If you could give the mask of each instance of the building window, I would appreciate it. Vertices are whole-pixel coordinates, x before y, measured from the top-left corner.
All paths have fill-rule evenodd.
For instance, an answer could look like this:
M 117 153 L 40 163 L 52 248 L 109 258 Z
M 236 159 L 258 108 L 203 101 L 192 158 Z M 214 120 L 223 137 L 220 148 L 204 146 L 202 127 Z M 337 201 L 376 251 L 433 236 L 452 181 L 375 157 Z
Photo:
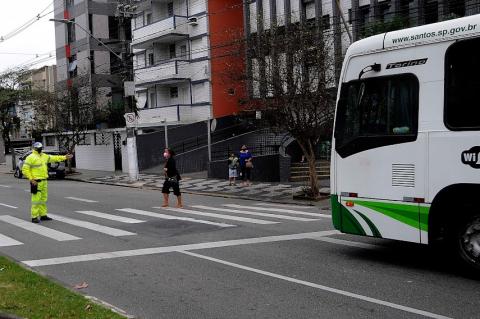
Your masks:
M 151 108 L 155 108 L 157 106 L 156 103 L 156 94 L 155 92 L 151 92 L 150 94 L 149 107 Z
M 74 6 L 74 0 L 65 0 L 65 9 L 68 10 L 72 10 Z
M 175 44 L 170 44 L 169 47 L 169 53 L 170 59 L 176 58 L 176 48 Z
M 368 5 L 367 5 L 359 8 L 358 19 L 358 24 L 361 34 L 364 34 L 366 30 L 367 24 L 369 21 L 370 10 L 370 6 Z
M 451 17 L 456 17 L 454 18 L 466 16 L 465 15 L 465 5 L 466 1 L 463 1 L 456 0 L 452 1 L 449 1 L 448 4 L 449 14 L 450 12 Z
M 90 62 L 90 72 L 93 74 L 95 74 L 95 66 L 94 51 L 92 50 L 91 49 L 89 58 Z
M 170 98 L 178 98 L 178 87 L 170 87 Z
M 323 15 L 322 18 L 322 24 L 323 30 L 327 30 L 330 29 L 330 17 L 327 13 L 327 15 Z
M 72 43 L 76 41 L 75 30 L 75 23 L 71 23 L 67 23 L 66 28 L 67 26 L 67 41 L 68 43 Z M 74 20 L 72 21 L 74 22 Z
M 152 23 L 152 15 L 151 13 L 147 13 L 146 16 L 146 25 L 148 25 Z
M 186 45 L 182 45 L 181 47 L 180 45 L 180 55 L 182 58 L 186 58 L 187 56 L 187 47 Z
M 119 29 L 120 31 L 119 25 L 119 21 L 117 17 L 113 16 L 109 16 L 108 19 L 109 37 L 111 39 L 118 39 L 120 38 Z
M 173 2 L 169 2 L 167 5 L 167 7 L 168 17 L 172 17 L 174 14 L 174 4 Z
M 154 55 L 153 53 L 149 53 L 148 56 L 148 62 L 149 66 L 155 65 L 154 64 Z
M 403 75 L 386 76 L 352 81 L 342 85 L 338 106 L 335 130 L 336 148 L 340 156 L 344 158 L 362 151 L 384 146 L 414 141 L 417 136 L 418 125 L 419 85 L 418 80 L 413 74 L 401 74 Z
M 88 15 L 89 30 L 92 35 L 94 31 L 93 30 L 93 15 L 91 14 Z
M 46 136 L 45 139 L 45 145 L 48 147 L 54 147 L 56 144 L 56 140 L 55 136 Z
M 424 12 L 425 24 L 428 24 L 438 22 L 438 2 L 436 1 L 429 1 L 424 3 Z
M 77 59 L 76 55 L 72 55 L 69 59 L 68 57 L 68 68 L 69 78 L 73 78 L 77 76 L 77 67 L 78 67 L 77 63 Z
M 480 39 L 473 39 L 458 42 L 451 45 L 446 54 L 446 68 L 445 72 L 446 76 L 445 103 L 445 123 L 447 127 L 453 130 L 480 130 L 480 109 L 478 103 L 478 91 L 480 87 L 480 79 L 478 75 L 480 71 L 480 61 L 478 57 L 480 53 Z

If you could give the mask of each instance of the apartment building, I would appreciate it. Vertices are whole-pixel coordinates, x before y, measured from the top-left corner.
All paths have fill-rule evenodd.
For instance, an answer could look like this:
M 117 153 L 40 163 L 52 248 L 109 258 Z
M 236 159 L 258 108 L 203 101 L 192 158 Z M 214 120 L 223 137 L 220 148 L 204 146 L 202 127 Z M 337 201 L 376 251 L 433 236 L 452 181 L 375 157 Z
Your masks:
M 138 13 L 132 24 L 132 46 L 134 57 L 134 76 L 137 104 L 139 111 L 138 125 L 143 127 L 154 126 L 162 122 L 187 123 L 226 116 L 238 112 L 238 105 L 243 90 L 236 84 L 230 82 L 222 75 L 229 64 L 243 65 L 243 52 L 235 52 L 234 40 L 243 38 L 243 6 L 241 0 L 148 0 L 138 4 Z
M 257 35 L 267 32 L 273 24 L 280 28 L 303 21 L 314 21 L 321 23 L 325 38 L 330 39 L 335 71 L 338 77 L 344 55 L 348 47 L 352 42 L 368 36 L 383 32 L 441 21 L 447 19 L 480 13 L 480 0 L 474 0 L 324 0 L 244 0 L 245 24 L 247 39 L 256 39 Z M 247 60 L 250 72 L 255 72 L 255 65 L 251 61 L 259 57 L 249 56 Z
M 126 78 L 128 70 L 128 64 L 123 62 L 116 56 L 125 53 L 131 39 L 131 28 L 129 19 L 119 19 L 117 6 L 120 1 L 102 0 L 55 0 L 54 5 L 54 20 L 70 20 L 71 23 L 55 22 L 57 73 L 57 86 L 59 90 L 73 89 L 78 90 L 80 96 L 92 98 L 97 107 L 105 106 L 110 102 L 122 103 L 123 99 L 123 82 Z M 100 44 L 96 39 L 101 40 L 106 46 Z M 112 54 L 111 50 L 117 54 Z
M 31 138 L 32 134 L 35 129 L 47 129 L 49 124 L 52 124 L 53 118 L 45 119 L 40 119 L 36 116 L 33 102 L 28 100 L 21 100 L 16 103 L 14 111 L 19 120 L 19 126 L 12 130 L 12 138 L 16 139 L 25 138 Z M 49 92 L 55 92 L 56 76 L 56 68 L 55 64 L 50 66 L 46 66 L 33 70 L 29 73 L 28 77 L 24 79 L 22 85 L 27 86 L 35 90 L 39 90 Z

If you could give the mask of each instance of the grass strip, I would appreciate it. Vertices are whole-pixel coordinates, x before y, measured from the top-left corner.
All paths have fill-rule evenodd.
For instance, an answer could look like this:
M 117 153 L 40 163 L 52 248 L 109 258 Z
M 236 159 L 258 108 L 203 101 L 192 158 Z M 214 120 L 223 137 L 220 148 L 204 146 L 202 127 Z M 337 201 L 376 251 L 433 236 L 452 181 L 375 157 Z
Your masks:
M 49 319 L 90 318 L 101 319 L 105 318 L 114 319 L 124 319 L 126 318 L 87 299 L 83 295 L 77 294 L 64 287 L 20 266 L 6 258 L 0 256 L 0 313 L 5 313 L 31 319 Z

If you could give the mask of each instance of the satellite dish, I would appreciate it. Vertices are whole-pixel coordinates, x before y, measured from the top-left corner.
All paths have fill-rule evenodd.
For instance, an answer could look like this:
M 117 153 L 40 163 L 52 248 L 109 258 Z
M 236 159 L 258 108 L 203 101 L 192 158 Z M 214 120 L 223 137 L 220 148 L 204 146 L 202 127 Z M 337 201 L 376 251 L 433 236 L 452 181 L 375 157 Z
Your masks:
M 211 125 L 210 129 L 211 127 L 211 132 L 214 132 L 217 126 L 217 120 L 215 119 L 214 118 L 211 122 L 210 126 Z

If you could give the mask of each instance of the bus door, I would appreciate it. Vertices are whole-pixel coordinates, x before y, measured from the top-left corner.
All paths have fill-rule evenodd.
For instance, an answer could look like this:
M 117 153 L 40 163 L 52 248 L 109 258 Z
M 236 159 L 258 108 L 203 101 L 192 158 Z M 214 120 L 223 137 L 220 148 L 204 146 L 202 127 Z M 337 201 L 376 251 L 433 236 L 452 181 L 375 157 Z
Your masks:
M 348 233 L 415 242 L 420 242 L 421 232 L 426 231 L 427 221 L 421 218 L 421 206 L 418 202 L 424 197 L 425 185 L 420 173 L 425 171 L 426 137 L 418 134 L 419 90 L 419 79 L 412 73 L 391 74 L 358 78 L 342 83 L 340 96 L 337 108 L 334 137 L 335 151 L 334 168 L 335 187 L 333 215 L 335 227 L 343 232 Z

